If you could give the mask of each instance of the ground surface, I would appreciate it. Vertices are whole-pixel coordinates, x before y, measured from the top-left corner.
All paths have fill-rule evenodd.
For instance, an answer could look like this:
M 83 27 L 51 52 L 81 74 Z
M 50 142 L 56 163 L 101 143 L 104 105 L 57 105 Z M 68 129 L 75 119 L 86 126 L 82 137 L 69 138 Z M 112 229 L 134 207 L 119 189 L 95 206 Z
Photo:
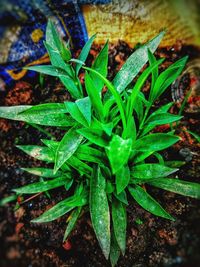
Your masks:
M 63 245 L 62 240 L 65 228 L 65 216 L 55 222 L 39 225 L 30 223 L 31 218 L 36 217 L 48 208 L 63 198 L 65 190 L 53 190 L 51 200 L 44 195 L 40 195 L 33 199 L 21 204 L 17 210 L 15 202 L 0 209 L 0 267 L 15 267 L 19 266 L 30 267 L 50 267 L 87 267 L 110 266 L 105 260 L 97 243 L 88 214 L 83 215 L 79 221 L 68 242 Z M 117 266 L 122 267 L 200 267 L 200 208 L 199 201 L 177 195 L 153 188 L 146 188 L 162 203 L 166 210 L 176 218 L 176 222 L 171 222 L 154 216 L 144 211 L 133 201 L 129 199 L 128 216 L 127 250 L 125 256 L 121 257 Z M 17 149 L 14 144 L 39 144 L 39 139 L 46 137 L 33 128 L 22 123 L 0 120 L 0 198 L 10 195 L 11 189 L 35 180 L 36 178 L 21 171 L 19 167 L 30 166 L 39 166 L 41 162 L 32 160 Z M 198 133 L 198 112 L 192 110 L 187 106 L 188 111 L 184 113 L 184 118 L 177 131 L 184 140 L 162 154 L 167 160 L 183 160 L 187 158 L 187 164 L 180 169 L 177 175 L 183 179 L 198 182 L 200 177 L 199 157 L 200 147 L 194 139 L 182 130 L 189 129 Z M 6 92 L 1 92 L 0 105 L 35 104 L 41 102 L 58 102 L 68 98 L 67 94 L 60 85 L 53 83 L 47 80 L 43 89 L 39 86 L 31 86 L 27 83 L 21 82 Z M 109 66 L 110 78 L 113 77 L 114 73 L 123 63 L 126 57 L 131 53 L 131 49 L 122 42 L 110 48 Z M 181 43 L 172 48 L 160 50 L 159 55 L 163 55 L 169 58 L 163 68 L 178 57 L 189 53 L 191 57 L 195 57 L 193 49 L 181 47 Z M 172 100 L 170 90 L 156 106 Z M 93 48 L 89 61 L 91 61 L 96 52 Z M 176 113 L 179 108 L 175 106 L 172 112 Z M 158 132 L 166 129 L 159 127 Z M 148 91 L 148 83 L 144 90 Z M 187 83 L 183 89 L 187 90 Z M 192 82 L 187 80 L 186 83 Z

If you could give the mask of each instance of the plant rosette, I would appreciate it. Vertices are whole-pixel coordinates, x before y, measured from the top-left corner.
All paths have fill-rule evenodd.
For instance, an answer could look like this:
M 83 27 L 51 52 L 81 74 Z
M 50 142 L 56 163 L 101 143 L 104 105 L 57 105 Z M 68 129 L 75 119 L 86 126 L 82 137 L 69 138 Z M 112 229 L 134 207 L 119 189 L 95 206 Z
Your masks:
M 166 133 L 152 133 L 153 129 L 158 126 L 178 122 L 182 117 L 168 112 L 173 103 L 166 104 L 156 110 L 152 111 L 154 103 L 178 77 L 181 73 L 188 58 L 184 56 L 160 73 L 159 66 L 165 58 L 157 59 L 153 54 L 163 37 L 164 31 L 139 48 L 130 56 L 111 82 L 107 79 L 108 61 L 108 41 L 104 46 L 90 67 L 84 65 L 96 35 L 88 40 L 77 59 L 72 58 L 69 44 L 61 40 L 52 22 L 49 20 L 46 32 L 46 40 L 44 44 L 50 57 L 51 64 L 28 67 L 27 69 L 59 78 L 74 101 L 61 103 L 47 103 L 34 106 L 26 105 L 22 106 L 0 107 L 0 117 L 14 120 L 23 121 L 41 128 L 47 126 L 57 127 L 66 131 L 61 140 L 49 137 L 49 139 L 42 139 L 43 146 L 33 145 L 18 145 L 17 147 L 29 155 L 39 160 L 49 163 L 53 168 L 22 168 L 27 172 L 43 178 L 38 182 L 29 184 L 12 190 L 17 194 L 2 200 L 1 205 L 14 200 L 20 195 L 43 193 L 59 187 L 65 187 L 67 197 L 38 217 L 31 221 L 35 223 L 42 223 L 49 222 L 69 213 L 69 217 L 63 241 L 67 239 L 84 210 L 89 210 L 93 227 L 100 246 L 105 257 L 110 259 L 112 266 L 116 264 L 121 253 L 125 255 L 127 218 L 126 211 L 128 204 L 127 198 L 128 194 L 144 209 L 153 214 L 174 221 L 173 217 L 144 189 L 146 184 L 183 195 L 195 198 L 200 198 L 200 184 L 185 181 L 172 177 L 177 170 L 177 162 L 167 161 L 161 156 L 161 151 L 168 148 L 180 140 L 173 129 Z M 143 94 L 141 89 L 149 77 L 151 77 L 151 85 L 148 97 Z M 133 80 L 147 62 L 148 65 L 134 84 Z M 84 83 L 79 82 L 80 70 L 84 75 Z M 103 95 L 102 90 L 105 86 L 107 92 Z M 180 167 L 183 162 L 179 162 Z

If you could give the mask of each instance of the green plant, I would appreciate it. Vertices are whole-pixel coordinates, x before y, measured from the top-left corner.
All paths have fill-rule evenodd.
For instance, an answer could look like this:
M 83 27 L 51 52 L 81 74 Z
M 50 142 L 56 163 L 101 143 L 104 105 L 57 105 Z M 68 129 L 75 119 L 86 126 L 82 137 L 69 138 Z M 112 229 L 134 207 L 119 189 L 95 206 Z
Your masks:
M 95 60 L 91 67 L 86 67 L 85 63 L 95 36 L 91 37 L 82 50 L 78 59 L 73 59 L 68 45 L 62 42 L 51 21 L 48 22 L 45 45 L 49 54 L 51 65 L 35 66 L 27 69 L 58 77 L 70 93 L 74 101 L 61 103 L 50 103 L 28 106 L 0 107 L 0 117 L 10 119 L 24 121 L 33 125 L 48 126 L 58 127 L 67 131 L 59 142 L 54 137 L 41 140 L 44 146 L 30 145 L 18 145 L 17 147 L 32 157 L 54 165 L 54 168 L 23 168 L 23 170 L 43 178 L 39 181 L 13 190 L 17 195 L 41 193 L 59 187 L 64 186 L 66 190 L 66 198 L 45 212 L 39 217 L 32 220 L 35 224 L 52 221 L 70 212 L 70 219 L 67 225 L 64 240 L 68 237 L 80 215 L 89 206 L 92 224 L 101 248 L 106 258 L 110 258 L 111 263 L 114 267 L 119 257 L 120 253 L 125 254 L 127 220 L 126 216 L 127 194 L 131 195 L 139 205 L 152 214 L 168 219 L 175 220 L 141 185 L 147 184 L 183 195 L 200 198 L 200 185 L 167 177 L 177 171 L 177 162 L 165 161 L 159 152 L 180 141 L 173 131 L 166 133 L 151 133 L 156 126 L 175 122 L 181 119 L 181 116 L 168 113 L 172 103 L 167 104 L 152 112 L 152 108 L 156 99 L 160 97 L 172 82 L 179 76 L 185 65 L 187 57 L 180 59 L 159 74 L 158 68 L 164 59 L 157 60 L 153 54 L 165 33 L 162 32 L 148 43 L 142 46 L 131 55 L 112 82 L 107 80 L 108 48 L 108 43 L 106 43 Z M 141 90 L 149 75 L 152 77 L 149 96 L 147 100 Z M 132 86 L 133 80 L 149 59 L 149 65 L 142 73 Z M 85 86 L 83 87 L 79 79 L 79 71 L 85 71 Z M 109 90 L 104 96 L 101 91 L 104 86 Z M 3 203 L 11 201 L 6 199 Z

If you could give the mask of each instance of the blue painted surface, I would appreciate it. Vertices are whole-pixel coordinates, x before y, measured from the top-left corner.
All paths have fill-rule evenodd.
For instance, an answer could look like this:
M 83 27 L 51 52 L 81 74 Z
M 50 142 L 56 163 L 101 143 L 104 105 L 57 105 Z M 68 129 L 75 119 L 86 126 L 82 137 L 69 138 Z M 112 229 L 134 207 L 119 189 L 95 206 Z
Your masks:
M 0 0 L 0 48 L 3 41 L 9 48 L 3 47 L 3 54 L 0 58 L 0 79 L 7 85 L 11 85 L 13 80 L 17 80 L 20 75 L 12 75 L 7 71 L 11 70 L 15 74 L 20 73 L 22 67 L 35 61 L 41 59 L 41 64 L 46 51 L 43 44 L 45 37 L 45 32 L 48 18 L 52 19 L 63 37 L 66 40 L 70 38 L 74 49 L 78 49 L 82 47 L 87 40 L 88 36 L 86 27 L 81 9 L 81 4 L 106 4 L 110 2 L 110 0 L 33 0 L 9 0 L 9 6 L 7 0 Z M 31 36 L 38 29 L 43 35 L 36 43 Z M 12 26 L 17 26 L 17 30 L 12 34 Z M 9 35 L 10 32 L 10 37 L 5 41 L 5 36 Z M 28 76 L 32 77 L 33 73 L 28 72 Z

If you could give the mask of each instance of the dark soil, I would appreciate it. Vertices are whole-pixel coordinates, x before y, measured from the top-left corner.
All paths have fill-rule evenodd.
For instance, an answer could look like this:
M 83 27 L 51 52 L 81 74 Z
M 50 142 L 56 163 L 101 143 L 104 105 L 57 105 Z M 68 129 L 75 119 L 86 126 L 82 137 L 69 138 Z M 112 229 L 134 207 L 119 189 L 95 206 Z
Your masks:
M 23 203 L 24 199 L 18 199 L 17 203 L 9 204 L 0 209 L 0 267 L 15 267 L 19 266 L 32 267 L 45 267 L 49 266 L 62 267 L 87 267 L 110 266 L 103 256 L 99 247 L 92 228 L 89 216 L 87 212 L 82 216 L 68 241 L 63 244 L 62 240 L 65 229 L 67 215 L 55 222 L 44 224 L 36 224 L 30 223 L 31 219 L 36 217 L 63 198 L 66 192 L 62 189 L 51 191 L 51 200 L 45 194 L 41 194 Z M 133 201 L 129 199 L 128 218 L 127 247 L 125 256 L 121 257 L 117 266 L 122 267 L 200 267 L 200 210 L 199 201 L 153 188 L 147 187 L 148 191 L 177 219 L 175 223 L 152 215 L 142 209 Z M 12 189 L 36 180 L 36 178 L 21 171 L 19 167 L 30 166 L 40 166 L 40 162 L 29 158 L 16 148 L 14 144 L 40 144 L 40 139 L 46 136 L 35 129 L 23 123 L 4 120 L 0 120 L 0 199 L 10 194 Z M 191 112 L 184 112 L 184 118 L 178 128 L 178 131 L 183 140 L 176 145 L 162 154 L 167 160 L 186 160 L 186 165 L 181 168 L 177 175 L 184 180 L 199 182 L 200 175 L 199 159 L 200 145 L 188 134 L 182 130 L 189 129 L 198 133 L 198 113 Z M 20 81 L 6 92 L 1 93 L 0 100 L 0 105 L 36 104 L 42 102 L 60 102 L 69 98 L 64 89 L 58 82 L 49 78 L 45 78 L 43 87 L 37 84 L 32 86 L 24 81 Z M 118 44 L 110 47 L 109 58 L 109 78 L 113 77 L 117 69 L 119 69 L 125 60 L 133 50 L 122 41 Z M 161 49 L 157 52 L 157 56 L 167 56 L 167 61 L 162 65 L 163 69 L 172 62 L 183 55 L 189 54 L 191 59 L 199 56 L 198 50 L 193 47 L 184 47 L 179 43 L 172 47 Z M 156 105 L 158 106 L 172 100 L 170 89 Z M 184 81 L 182 88 L 184 95 L 188 89 L 191 81 L 190 77 Z M 87 62 L 91 62 L 99 49 L 99 47 L 94 47 Z M 158 127 L 157 131 L 165 131 L 168 127 Z M 177 104 L 172 111 L 176 114 L 179 108 Z M 145 94 L 148 90 L 148 82 L 144 89 Z M 55 135 L 59 135 L 59 132 L 53 129 Z

